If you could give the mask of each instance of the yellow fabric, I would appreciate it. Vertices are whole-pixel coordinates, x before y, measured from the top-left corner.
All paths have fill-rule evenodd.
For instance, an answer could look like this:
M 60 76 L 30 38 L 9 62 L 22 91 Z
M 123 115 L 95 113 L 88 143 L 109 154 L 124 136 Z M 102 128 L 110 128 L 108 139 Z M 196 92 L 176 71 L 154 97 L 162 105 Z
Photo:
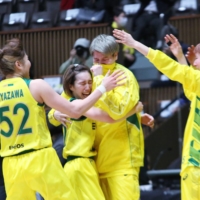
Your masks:
M 68 179 L 74 189 L 77 196 L 77 200 L 105 200 L 102 190 L 99 183 L 99 179 L 96 167 L 94 160 L 87 158 L 77 158 L 71 161 L 70 161 L 65 164 L 64 168 L 66 175 L 66 179 Z
M 127 51 L 131 54 L 134 54 L 135 50 L 132 48 L 128 46 L 123 44 L 123 51 Z M 119 27 L 118 27 L 116 22 L 113 22 L 112 24 L 112 28 L 115 29 L 119 29 Z M 122 29 L 126 32 L 128 32 L 124 29 Z
M 1 157 L 7 156 L 14 155 L 27 150 L 32 149 L 39 149 L 52 146 L 51 138 L 46 122 L 46 116 L 44 106 L 38 105 L 38 104 L 33 97 L 27 85 L 23 79 L 19 78 L 14 78 L 10 79 L 7 79 L 0 82 L 0 101 L 1 123 L 0 125 L 1 129 Z
M 116 65 L 108 66 L 103 66 L 103 75 L 105 76 L 109 69 L 111 73 L 119 69 L 123 71 L 124 72 L 123 76 L 126 76 L 125 83 L 125 84 L 119 87 L 117 87 L 111 91 L 104 94 L 98 101 L 96 105 L 100 108 L 107 112 L 113 119 L 119 119 L 125 116 L 130 110 L 132 108 L 136 105 L 139 99 L 139 85 L 132 72 L 121 65 L 116 63 L 114 64 Z M 93 89 L 94 89 L 101 84 L 103 77 L 104 76 L 95 76 L 94 79 L 93 85 Z
M 98 175 L 94 161 L 94 160 L 87 158 L 90 157 L 94 157 L 97 153 L 93 148 L 96 130 L 96 123 L 92 120 L 87 118 L 82 121 L 72 121 L 71 125 L 69 123 L 67 128 L 63 128 L 64 136 L 64 142 L 65 144 L 63 150 L 63 157 L 67 159 L 69 155 L 70 156 L 79 156 L 83 158 L 77 158 L 73 160 L 69 161 L 65 164 L 64 169 L 67 175 L 66 179 L 68 179 L 74 189 L 78 199 L 91 200 L 93 199 L 98 200 L 105 200 L 104 196 L 99 184 L 99 180 Z M 61 95 L 68 99 L 68 96 L 64 94 Z M 52 118 L 51 121 L 56 120 Z
M 150 49 L 150 50 L 147 56 L 154 65 L 163 73 L 171 79 L 180 82 L 183 86 L 184 90 L 191 101 L 191 107 L 184 134 L 184 138 L 182 158 L 182 168 L 181 173 L 183 173 L 189 166 L 193 166 L 200 167 L 200 158 L 199 154 L 200 148 L 200 95 L 200 72 L 190 67 L 182 65 L 168 57 L 164 53 Z
M 4 158 L 3 165 L 4 180 L 5 182 L 7 196 L 7 200 L 30 200 L 35 199 L 35 191 L 39 192 L 45 199 L 52 200 L 60 199 L 67 200 L 67 199 L 72 200 L 76 199 L 75 194 L 68 179 L 67 180 L 66 175 L 61 165 L 57 155 L 54 149 L 51 147 L 25 154 L 17 156 L 8 157 Z
M 98 171 L 100 174 L 100 178 L 113 176 L 120 175 L 125 173 L 134 174 L 134 167 L 138 167 L 143 165 L 144 145 L 143 133 L 140 121 L 140 115 L 138 114 L 133 116 L 128 120 L 124 120 L 120 122 L 111 124 L 101 122 L 97 122 L 97 131 L 94 146 L 98 153 L 96 159 L 96 163 Z M 129 112 L 131 108 L 135 106 L 139 99 L 139 89 L 138 84 L 132 72 L 121 65 L 117 64 L 115 66 L 109 67 L 103 66 L 103 75 L 105 75 L 109 69 L 112 72 L 119 69 L 125 72 L 126 80 L 125 84 L 123 86 L 117 87 L 112 91 L 104 94 L 97 103 L 96 105 L 108 113 L 113 119 L 118 119 L 124 116 Z M 94 78 L 93 88 L 97 87 L 100 83 L 103 77 L 102 76 L 98 76 Z
M 194 167 L 189 167 L 182 173 L 181 180 L 181 200 L 199 200 L 200 198 L 200 168 Z
M 96 155 L 97 153 L 93 148 L 94 141 L 95 137 L 96 130 L 96 126 L 95 122 L 90 119 L 86 118 L 85 120 L 81 121 L 72 121 L 72 123 L 68 125 L 67 130 L 65 127 L 64 132 L 64 143 L 65 145 L 63 149 L 63 157 L 66 158 L 70 155 L 72 156 L 91 157 Z
M 97 153 L 93 148 L 94 141 L 96 132 L 96 124 L 93 120 L 86 118 L 85 120 L 81 121 L 72 121 L 72 123 L 71 124 L 67 124 L 68 128 L 63 128 L 64 139 L 64 143 L 65 145 L 63 149 L 63 158 L 67 158 L 68 155 L 72 156 L 91 157 L 96 155 Z M 51 109 L 48 115 L 49 121 L 51 123 L 56 126 L 62 124 L 59 122 L 53 117 L 54 109 Z M 71 99 L 68 95 L 63 92 L 61 95 L 67 99 Z
M 100 179 L 100 184 L 104 193 L 106 200 L 139 200 L 140 195 L 140 191 L 138 179 L 138 173 L 137 175 L 123 174 L 125 175 L 110 177 L 108 178 Z
M 97 167 L 98 171 L 102 177 L 120 175 L 125 173 L 134 174 L 134 168 L 138 167 L 143 165 L 144 143 L 143 133 L 140 121 L 140 116 L 138 113 L 128 120 L 124 120 L 120 122 L 112 124 L 97 122 L 97 128 L 95 142 L 94 146 L 98 153 L 96 160 Z M 125 72 L 124 74 L 126 77 L 125 83 L 123 86 L 117 87 L 111 91 L 104 94 L 96 104 L 96 106 L 107 112 L 111 117 L 115 119 L 119 119 L 126 115 L 137 103 L 139 99 L 139 87 L 137 82 L 132 72 L 121 65 L 114 63 L 113 65 L 107 66 L 103 66 L 103 75 L 105 75 L 109 69 L 111 73 L 114 71 L 119 69 Z M 100 84 L 104 76 L 94 76 L 93 89 L 94 89 Z M 56 120 L 51 117 L 50 121 L 51 123 Z

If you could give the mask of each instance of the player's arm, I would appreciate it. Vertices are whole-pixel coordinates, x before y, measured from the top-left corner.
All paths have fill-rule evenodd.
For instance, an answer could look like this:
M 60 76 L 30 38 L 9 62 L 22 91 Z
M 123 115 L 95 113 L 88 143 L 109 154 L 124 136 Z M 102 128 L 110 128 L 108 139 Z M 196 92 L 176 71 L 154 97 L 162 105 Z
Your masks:
M 153 63 L 155 67 L 169 78 L 172 80 L 177 81 L 183 84 L 184 89 L 190 90 L 193 94 L 194 93 L 199 96 L 200 94 L 200 75 L 199 71 L 192 69 L 185 65 L 182 65 L 172 59 L 168 56 L 162 52 L 158 50 L 154 50 L 146 46 L 138 41 L 134 40 L 131 35 L 125 32 L 118 30 L 114 30 L 113 33 L 116 38 L 117 38 L 117 42 L 125 44 L 137 50 L 145 56 Z
M 127 118 L 136 113 L 138 113 L 142 111 L 143 109 L 143 104 L 140 102 L 138 102 L 135 107 L 132 108 L 127 114 L 127 115 L 117 120 L 115 120 L 109 116 L 109 114 L 102 110 L 98 108 L 94 107 L 93 107 L 87 111 L 84 115 L 89 118 L 94 120 L 108 123 L 114 123 L 119 122 Z
M 78 118 L 84 114 L 87 110 L 93 106 L 102 95 L 102 94 L 111 90 L 116 87 L 121 85 L 122 84 L 118 83 L 118 78 L 120 78 L 123 73 L 122 71 L 116 71 L 118 72 L 113 72 L 110 76 L 108 72 L 102 81 L 101 85 L 92 92 L 89 96 L 84 99 L 78 99 L 72 102 L 68 102 L 67 100 L 62 97 L 51 88 L 48 83 L 41 79 L 36 79 L 31 81 L 30 84 L 30 90 L 32 94 L 36 101 L 40 103 L 44 103 L 50 107 L 55 109 L 68 115 L 74 118 Z

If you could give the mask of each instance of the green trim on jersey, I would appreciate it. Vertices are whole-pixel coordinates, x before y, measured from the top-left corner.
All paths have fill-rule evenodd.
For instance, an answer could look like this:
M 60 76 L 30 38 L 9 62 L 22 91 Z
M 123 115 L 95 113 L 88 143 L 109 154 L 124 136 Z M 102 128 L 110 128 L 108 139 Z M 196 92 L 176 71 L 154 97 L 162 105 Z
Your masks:
M 31 81 L 31 79 L 28 79 L 24 78 L 23 79 L 27 85 L 28 87 L 28 89 Z
M 135 125 L 138 129 L 139 131 L 140 129 L 140 125 L 136 114 L 133 115 L 127 118 L 127 121 Z

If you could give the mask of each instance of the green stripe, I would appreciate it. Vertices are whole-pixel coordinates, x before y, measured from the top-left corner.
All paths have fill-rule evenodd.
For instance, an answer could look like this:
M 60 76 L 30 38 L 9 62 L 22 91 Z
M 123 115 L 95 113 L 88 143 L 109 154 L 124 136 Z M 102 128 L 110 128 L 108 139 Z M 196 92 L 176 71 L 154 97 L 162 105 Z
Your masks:
M 140 130 L 140 125 L 136 114 L 133 115 L 127 118 L 127 121 L 133 124 Z

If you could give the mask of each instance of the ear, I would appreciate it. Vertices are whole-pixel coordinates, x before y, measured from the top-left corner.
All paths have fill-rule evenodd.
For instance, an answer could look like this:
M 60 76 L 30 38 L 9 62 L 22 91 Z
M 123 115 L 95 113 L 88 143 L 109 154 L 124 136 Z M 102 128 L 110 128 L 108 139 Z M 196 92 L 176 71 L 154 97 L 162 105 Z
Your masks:
M 73 89 L 74 89 L 72 84 L 71 85 L 70 83 L 69 88 L 73 93 Z
M 15 67 L 19 70 L 21 70 L 22 67 L 20 61 L 17 60 L 15 63 Z
M 118 54 L 117 51 L 114 55 L 115 59 L 115 62 L 118 58 Z

